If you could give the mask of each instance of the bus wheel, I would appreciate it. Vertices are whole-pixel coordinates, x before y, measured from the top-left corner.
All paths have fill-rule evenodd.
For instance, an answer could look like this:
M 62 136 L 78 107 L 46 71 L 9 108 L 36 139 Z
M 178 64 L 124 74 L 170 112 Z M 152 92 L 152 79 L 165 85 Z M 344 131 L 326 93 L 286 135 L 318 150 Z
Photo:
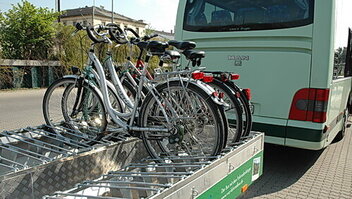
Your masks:
M 344 137 L 346 133 L 346 129 L 351 125 L 349 124 L 348 123 L 349 111 L 347 107 L 345 110 L 345 111 L 343 119 L 343 125 L 341 130 L 336 136 L 335 140 L 338 141 L 342 140 Z
M 352 93 L 351 93 L 348 99 L 347 108 L 350 114 L 351 112 L 352 114 L 352 96 L 351 98 L 352 94 Z

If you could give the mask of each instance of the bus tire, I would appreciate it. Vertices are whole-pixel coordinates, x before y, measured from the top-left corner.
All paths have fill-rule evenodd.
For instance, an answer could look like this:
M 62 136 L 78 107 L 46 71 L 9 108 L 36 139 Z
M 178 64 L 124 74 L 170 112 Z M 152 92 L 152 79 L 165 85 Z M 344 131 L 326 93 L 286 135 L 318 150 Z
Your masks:
M 347 108 L 350 114 L 351 112 L 352 114 L 352 96 L 351 98 L 352 94 L 352 93 L 350 93 L 347 103 Z
M 345 112 L 343 118 L 343 125 L 341 131 L 338 131 L 340 132 L 336 135 L 335 140 L 336 142 L 341 141 L 344 137 L 346 133 L 347 128 L 351 125 L 348 124 L 349 108 L 350 107 L 347 107 L 344 112 Z

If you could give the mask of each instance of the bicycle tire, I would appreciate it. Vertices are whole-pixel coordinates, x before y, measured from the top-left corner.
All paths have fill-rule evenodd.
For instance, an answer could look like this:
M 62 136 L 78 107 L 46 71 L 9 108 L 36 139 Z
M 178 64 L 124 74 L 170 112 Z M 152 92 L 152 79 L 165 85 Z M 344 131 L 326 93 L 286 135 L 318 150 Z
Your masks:
M 77 86 L 78 79 L 73 77 L 64 77 L 52 83 L 45 93 L 42 106 L 44 118 L 47 125 L 52 126 L 63 126 L 77 131 L 78 130 L 83 134 L 87 134 L 90 139 L 99 140 L 103 137 L 103 133 L 106 129 L 107 125 L 107 119 L 104 105 L 102 99 L 93 86 L 83 82 L 83 88 L 88 90 L 93 93 L 94 99 L 98 101 L 101 113 L 99 115 L 99 119 L 95 118 L 95 121 L 101 125 L 97 128 L 93 128 L 92 126 L 84 127 L 88 129 L 83 129 L 73 125 L 71 120 L 68 115 L 67 109 L 68 99 L 69 94 L 71 94 L 72 89 Z M 61 118 L 56 121 L 52 118 L 54 110 L 53 111 L 50 105 L 51 103 L 56 104 L 59 106 L 56 114 L 61 114 Z M 55 91 L 55 96 L 59 96 L 55 100 L 53 94 Z M 90 134 L 94 131 L 94 135 Z
M 239 87 L 234 83 L 234 82 L 230 81 L 223 82 L 236 93 L 239 93 L 239 99 L 241 103 L 241 106 L 243 110 L 244 118 L 243 120 L 245 125 L 244 126 L 243 130 L 242 137 L 245 137 L 249 135 L 250 133 L 251 132 L 253 119 L 252 114 L 250 107 L 250 102 Z
M 222 150 L 225 137 L 223 124 L 221 118 L 220 110 L 217 104 L 214 103 L 209 95 L 203 90 L 194 84 L 190 83 L 182 86 L 181 81 L 171 81 L 157 86 L 156 85 L 156 89 L 160 95 L 157 95 L 160 97 L 167 94 L 168 91 L 174 89 L 173 93 L 179 89 L 185 89 L 194 96 L 199 97 L 200 102 L 206 104 L 206 108 L 210 111 L 210 116 L 207 115 L 207 118 L 199 116 L 197 122 L 203 122 L 200 120 L 205 119 L 210 119 L 214 120 L 214 136 L 205 136 L 206 132 L 201 131 L 203 137 L 210 139 L 204 146 L 212 146 L 211 149 L 204 153 L 204 150 L 202 155 L 210 156 L 214 156 L 219 154 Z M 140 132 L 143 134 L 141 136 L 144 144 L 150 156 L 161 160 L 163 155 L 164 154 L 170 155 L 172 153 L 164 146 L 168 144 L 172 145 L 171 140 L 170 142 L 171 134 L 167 139 L 159 140 L 154 140 L 150 138 L 154 136 L 152 132 Z M 152 94 L 148 94 L 141 107 L 140 118 L 139 116 L 138 125 L 142 127 L 147 127 L 148 112 L 154 112 L 153 107 L 156 103 L 156 101 Z M 183 134 L 187 135 L 190 140 L 195 139 L 193 134 L 190 130 Z M 204 109 L 200 109 L 193 112 L 199 113 L 199 110 L 201 111 Z M 178 146 L 174 146 L 176 149 L 181 145 L 178 143 Z M 160 111 L 159 113 L 154 113 L 158 116 L 160 115 Z M 206 126 L 206 124 L 203 125 L 203 131 Z M 182 105 L 186 103 L 181 103 L 178 105 Z M 176 151 L 177 154 L 182 151 Z M 182 124 L 186 126 L 186 122 Z M 196 149 L 191 152 L 196 152 Z M 187 126 L 188 129 L 192 129 L 191 128 Z M 201 146 L 203 144 L 197 143 Z M 204 141 L 201 138 L 200 141 Z M 172 143 L 176 145 L 177 143 Z
M 224 100 L 228 103 L 230 107 L 224 107 L 227 120 L 232 120 L 228 123 L 230 124 L 230 128 L 227 135 L 227 141 L 226 146 L 228 146 L 234 143 L 239 141 L 242 135 L 243 131 L 243 125 L 242 112 L 243 112 L 239 101 L 232 89 L 231 89 L 225 84 L 221 81 L 214 78 L 213 82 L 209 82 L 208 85 L 212 86 L 215 90 L 224 93 Z

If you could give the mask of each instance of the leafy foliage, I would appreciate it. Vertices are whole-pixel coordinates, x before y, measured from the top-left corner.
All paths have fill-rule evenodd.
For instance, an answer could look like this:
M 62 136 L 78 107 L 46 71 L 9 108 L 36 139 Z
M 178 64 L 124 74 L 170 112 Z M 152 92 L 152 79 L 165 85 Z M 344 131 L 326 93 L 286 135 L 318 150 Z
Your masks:
M 342 48 L 341 47 L 337 49 L 336 48 L 335 53 L 334 60 L 335 64 L 340 64 L 345 63 L 346 59 L 347 49 L 346 47 Z
M 0 14 L 0 37 L 3 57 L 11 59 L 48 59 L 50 56 L 50 50 L 53 44 L 53 40 L 56 30 L 54 23 L 59 15 L 60 14 L 46 8 L 37 8 L 32 4 L 25 0 L 15 5 L 11 9 L 4 13 Z
M 347 52 L 347 48 L 346 47 L 342 48 L 341 47 L 337 49 L 336 48 L 334 55 L 334 76 L 343 76 L 344 74 L 344 70 L 346 59 Z
M 37 7 L 25 0 L 23 0 L 19 3 L 14 5 L 11 9 L 4 13 L 0 13 L 0 57 L 8 59 L 46 60 L 47 59 L 60 61 L 61 67 L 55 67 L 55 78 L 70 73 L 71 66 L 76 66 L 83 68 L 87 63 L 88 59 L 87 52 L 92 42 L 88 37 L 86 31 L 80 31 L 75 34 L 71 34 L 77 29 L 71 25 L 66 26 L 61 23 L 56 23 L 56 19 L 60 14 L 46 8 Z M 113 59 L 118 66 L 124 63 L 129 56 L 135 62 L 140 52 L 137 46 L 120 45 L 112 48 Z M 94 51 L 100 60 L 104 60 L 109 46 L 105 44 L 97 44 Z M 159 61 L 158 57 L 153 57 L 149 62 L 151 73 L 154 67 L 158 67 Z M 154 31 L 149 25 L 144 34 L 152 34 Z M 0 71 L 1 74 L 9 75 L 8 73 Z
M 57 24 L 57 31 L 56 36 L 54 40 L 55 46 L 57 59 L 61 62 L 61 68 L 56 70 L 57 76 L 61 76 L 69 73 L 70 67 L 75 66 L 82 68 L 87 62 L 87 51 L 91 42 L 84 31 L 77 32 L 74 36 L 75 27 L 70 25 L 66 26 L 62 24 Z

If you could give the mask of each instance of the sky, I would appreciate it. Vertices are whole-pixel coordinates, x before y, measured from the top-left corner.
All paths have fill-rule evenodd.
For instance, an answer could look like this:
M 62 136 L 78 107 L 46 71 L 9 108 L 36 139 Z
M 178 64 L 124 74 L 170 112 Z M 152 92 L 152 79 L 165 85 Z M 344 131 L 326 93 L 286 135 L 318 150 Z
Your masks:
M 174 29 L 176 18 L 176 14 L 179 0 L 114 0 L 114 12 L 118 13 L 137 20 L 141 19 L 150 24 L 152 28 L 157 30 L 169 32 Z M 104 9 L 111 10 L 112 6 L 112 0 L 65 0 L 61 0 L 61 10 L 69 9 L 88 6 L 92 6 L 94 1 L 95 1 L 95 6 L 104 6 Z M 40 7 L 46 7 L 50 8 L 55 9 L 55 4 L 56 0 L 29 0 L 33 5 Z M 6 11 L 12 7 L 11 4 L 15 4 L 22 1 L 20 0 L 0 0 L 0 11 Z
M 348 27 L 352 28 L 352 11 L 351 13 L 352 7 L 352 0 L 338 0 L 342 3 L 340 4 L 338 4 L 336 10 L 337 8 L 336 29 L 335 27 L 336 32 L 335 34 L 337 35 L 335 45 L 335 49 L 342 46 L 347 46 L 347 42 L 348 38 L 347 37 Z
M 154 29 L 169 32 L 174 29 L 176 18 L 176 14 L 179 0 L 114 0 L 114 11 L 118 13 L 137 20 L 142 19 Z M 342 46 L 346 46 L 347 42 L 347 27 L 352 27 L 352 0 L 337 0 L 343 3 L 337 7 L 337 13 L 339 22 L 336 28 L 337 34 L 335 48 Z M 111 0 L 61 0 L 61 10 L 83 7 L 87 5 L 92 6 L 94 1 L 96 6 L 104 6 L 104 9 L 111 10 Z M 39 7 L 48 7 L 54 9 L 56 0 L 30 0 L 28 1 Z M 11 8 L 11 4 L 19 3 L 22 0 L 0 0 L 0 11 L 5 11 Z

